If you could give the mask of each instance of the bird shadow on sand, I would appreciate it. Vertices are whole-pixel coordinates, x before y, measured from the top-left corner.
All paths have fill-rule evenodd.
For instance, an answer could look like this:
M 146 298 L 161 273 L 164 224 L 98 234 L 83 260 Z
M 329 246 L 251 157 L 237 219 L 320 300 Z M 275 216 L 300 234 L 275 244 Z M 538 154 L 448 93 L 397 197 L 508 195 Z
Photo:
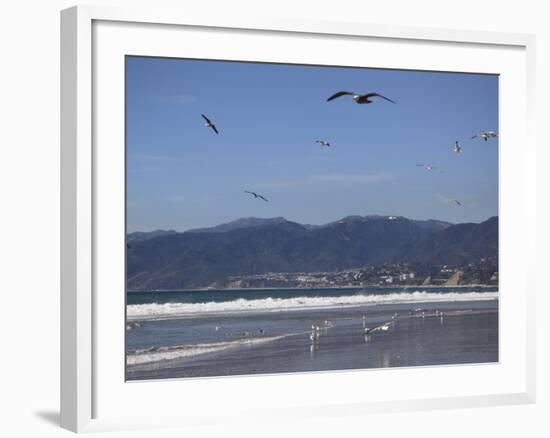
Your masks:
M 57 411 L 36 411 L 38 412 L 34 412 L 35 416 L 39 418 L 45 422 L 51 424 L 49 425 L 59 426 L 60 424 L 60 413 Z

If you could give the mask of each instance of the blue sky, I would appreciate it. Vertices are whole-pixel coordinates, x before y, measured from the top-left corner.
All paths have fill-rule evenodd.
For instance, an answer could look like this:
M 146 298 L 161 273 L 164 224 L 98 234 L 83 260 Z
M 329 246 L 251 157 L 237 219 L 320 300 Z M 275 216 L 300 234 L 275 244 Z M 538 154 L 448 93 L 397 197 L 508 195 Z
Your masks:
M 214 225 L 243 217 L 283 217 L 300 223 L 321 224 L 350 215 L 396 215 L 419 219 L 433 218 L 455 222 L 479 222 L 498 214 L 498 142 L 469 138 L 479 130 L 498 130 L 498 77 L 490 75 L 245 63 L 130 57 L 127 61 L 127 231 L 163 229 L 183 230 Z M 396 104 L 379 99 L 369 105 L 357 105 L 349 96 L 326 102 L 327 97 L 342 89 L 363 93 L 375 91 L 395 100 Z M 220 131 L 219 136 L 205 126 L 200 113 L 210 117 Z M 269 199 L 268 203 L 249 197 L 243 190 L 257 191 Z M 416 163 L 432 164 L 442 171 L 427 172 Z M 452 151 L 456 139 L 463 146 L 463 154 L 457 155 Z M 316 142 L 319 138 L 331 141 L 331 148 L 321 148 Z M 446 201 L 449 197 L 461 200 L 462 208 Z

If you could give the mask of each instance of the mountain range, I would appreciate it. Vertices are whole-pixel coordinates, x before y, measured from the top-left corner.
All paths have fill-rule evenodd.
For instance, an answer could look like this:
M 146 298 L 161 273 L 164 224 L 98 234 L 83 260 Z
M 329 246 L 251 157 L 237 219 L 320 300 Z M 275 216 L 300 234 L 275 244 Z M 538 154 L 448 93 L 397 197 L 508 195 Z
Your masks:
M 463 265 L 484 258 L 496 258 L 498 254 L 498 217 L 493 217 L 484 222 L 456 224 L 434 220 L 413 220 L 402 217 L 372 216 L 350 216 L 324 225 L 302 225 L 280 217 L 267 219 L 245 218 L 212 227 L 179 232 L 171 231 L 136 232 L 128 234 L 127 277 L 127 290 L 182 289 L 206 287 L 236 275 L 254 275 L 272 272 L 310 272 L 333 271 L 390 263 L 411 263 Z

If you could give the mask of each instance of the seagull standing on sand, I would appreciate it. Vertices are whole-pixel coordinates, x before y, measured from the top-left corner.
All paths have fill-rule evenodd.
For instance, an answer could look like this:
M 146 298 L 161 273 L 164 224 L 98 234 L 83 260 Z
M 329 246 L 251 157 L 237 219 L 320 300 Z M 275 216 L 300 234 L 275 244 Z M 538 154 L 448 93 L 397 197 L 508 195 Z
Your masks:
M 330 142 L 323 140 L 316 140 L 316 143 L 319 143 L 321 147 L 330 147 Z
M 268 200 L 264 197 L 261 195 L 251 191 L 246 191 L 246 190 L 243 192 L 250 194 L 254 196 L 254 198 L 258 198 L 264 200 L 266 202 L 268 202 Z
M 211 121 L 208 117 L 203 114 L 201 114 L 202 118 L 206 121 L 205 127 L 210 128 L 217 134 L 219 134 L 219 133 L 216 127 Z
M 470 138 L 474 139 L 477 137 L 479 137 L 483 139 L 484 141 L 488 141 L 489 138 L 498 138 L 498 133 L 495 131 L 481 131 L 477 134 L 476 134 Z
M 312 325 L 312 331 L 309 338 L 312 342 L 316 341 L 319 337 L 319 333 L 320 327 Z
M 327 102 L 346 95 L 352 96 L 354 101 L 358 104 L 368 104 L 373 102 L 371 99 L 374 97 L 378 97 L 388 101 L 395 104 L 396 102 L 380 94 L 372 92 L 363 95 L 353 92 L 343 91 L 339 91 L 327 99 Z
M 454 150 L 455 153 L 460 154 L 462 152 L 462 148 L 458 142 L 459 141 L 455 141 Z

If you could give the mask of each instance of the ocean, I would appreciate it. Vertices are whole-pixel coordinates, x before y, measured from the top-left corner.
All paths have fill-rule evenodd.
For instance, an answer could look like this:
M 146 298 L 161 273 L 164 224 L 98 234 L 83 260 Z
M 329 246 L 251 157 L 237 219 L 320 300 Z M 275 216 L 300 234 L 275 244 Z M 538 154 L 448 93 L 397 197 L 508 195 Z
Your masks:
M 155 292 L 131 292 L 127 293 L 126 364 L 127 380 L 199 377 L 413 366 L 498 362 L 498 289 L 494 287 L 417 287 L 376 288 L 217 290 Z

